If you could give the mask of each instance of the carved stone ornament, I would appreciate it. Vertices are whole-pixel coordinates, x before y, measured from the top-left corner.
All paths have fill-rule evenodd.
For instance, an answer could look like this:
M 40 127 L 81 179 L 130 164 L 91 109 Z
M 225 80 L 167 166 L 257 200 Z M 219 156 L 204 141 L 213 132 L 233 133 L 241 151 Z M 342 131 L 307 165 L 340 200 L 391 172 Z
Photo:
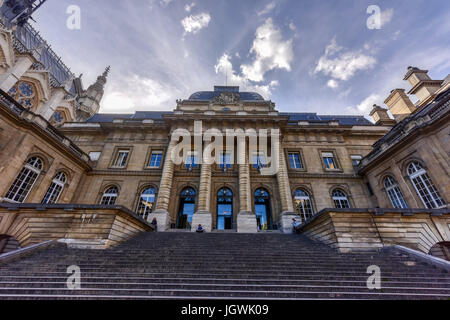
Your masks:
M 220 96 L 214 98 L 212 102 L 215 104 L 222 105 L 239 105 L 241 99 L 239 93 L 229 92 L 222 92 L 220 95 Z

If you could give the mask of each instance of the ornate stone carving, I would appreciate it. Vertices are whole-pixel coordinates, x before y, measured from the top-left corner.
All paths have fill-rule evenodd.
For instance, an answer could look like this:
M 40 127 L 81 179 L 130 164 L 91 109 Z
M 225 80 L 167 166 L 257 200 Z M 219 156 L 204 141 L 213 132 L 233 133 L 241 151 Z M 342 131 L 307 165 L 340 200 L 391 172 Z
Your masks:
M 220 95 L 220 96 L 214 98 L 212 102 L 214 104 L 226 106 L 224 105 L 239 105 L 241 100 L 239 93 L 231 92 L 222 92 Z

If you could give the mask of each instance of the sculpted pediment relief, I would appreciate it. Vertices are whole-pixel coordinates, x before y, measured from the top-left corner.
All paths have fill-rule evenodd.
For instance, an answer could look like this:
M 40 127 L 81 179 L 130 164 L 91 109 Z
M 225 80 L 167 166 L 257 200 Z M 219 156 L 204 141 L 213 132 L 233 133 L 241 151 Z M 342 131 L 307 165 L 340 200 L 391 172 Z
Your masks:
M 222 92 L 219 96 L 215 97 L 212 101 L 213 104 L 222 105 L 222 106 L 231 105 L 239 105 L 241 101 L 240 95 L 239 93 L 231 92 Z

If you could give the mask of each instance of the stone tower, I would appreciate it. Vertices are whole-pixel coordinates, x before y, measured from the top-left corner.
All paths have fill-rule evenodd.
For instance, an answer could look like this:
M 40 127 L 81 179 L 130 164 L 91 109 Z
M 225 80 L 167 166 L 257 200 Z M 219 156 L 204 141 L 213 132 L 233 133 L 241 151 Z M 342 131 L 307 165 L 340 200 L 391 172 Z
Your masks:
M 90 85 L 87 90 L 80 92 L 77 100 L 78 104 L 77 109 L 77 120 L 82 122 L 86 120 L 92 116 L 99 111 L 100 105 L 101 100 L 104 94 L 104 89 L 110 69 L 109 65 L 100 77 L 99 76 L 94 84 Z M 79 88 L 82 88 L 81 81 L 81 76 L 75 80 L 78 81 Z

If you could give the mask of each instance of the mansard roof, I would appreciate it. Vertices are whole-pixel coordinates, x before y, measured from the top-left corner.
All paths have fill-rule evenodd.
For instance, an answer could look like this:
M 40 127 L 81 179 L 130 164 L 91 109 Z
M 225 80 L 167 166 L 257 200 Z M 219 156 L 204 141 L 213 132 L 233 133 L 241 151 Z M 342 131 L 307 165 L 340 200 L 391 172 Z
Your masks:
M 300 121 L 305 121 L 310 123 L 325 124 L 336 121 L 343 126 L 373 126 L 373 123 L 362 116 L 317 115 L 316 113 L 279 113 L 278 115 L 283 117 L 288 116 L 289 118 L 288 122 L 297 124 Z M 165 111 L 137 111 L 133 114 L 96 114 L 86 121 L 89 123 L 111 123 L 115 120 L 127 120 L 131 121 L 136 120 L 140 121 L 148 119 L 149 120 L 163 120 L 163 115 L 173 115 L 175 112 Z
M 265 101 L 265 99 L 259 94 L 255 92 L 240 92 L 238 86 L 214 86 L 214 91 L 202 91 L 196 92 L 190 96 L 188 100 L 193 101 L 210 101 L 218 97 L 223 93 L 235 93 L 239 94 L 240 100 L 245 101 Z
M 324 123 L 334 121 L 338 121 L 340 125 L 361 126 L 373 126 L 373 123 L 368 120 L 363 116 L 341 115 L 319 115 L 315 113 L 280 113 L 279 116 L 289 116 L 289 122 L 308 121 L 306 122 L 315 123 L 315 122 L 319 123 L 323 122 Z

